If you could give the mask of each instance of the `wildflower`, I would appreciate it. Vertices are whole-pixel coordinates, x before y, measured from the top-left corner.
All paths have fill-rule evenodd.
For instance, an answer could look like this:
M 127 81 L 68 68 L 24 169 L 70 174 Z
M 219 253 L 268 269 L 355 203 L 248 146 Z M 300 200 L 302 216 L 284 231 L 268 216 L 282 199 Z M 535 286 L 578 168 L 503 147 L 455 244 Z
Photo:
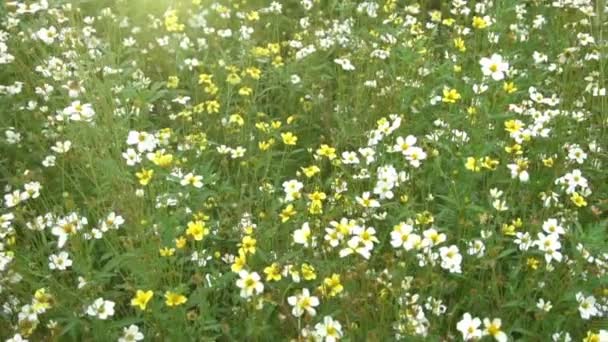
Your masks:
M 95 114 L 91 104 L 81 104 L 80 101 L 73 101 L 71 105 L 63 110 L 63 114 L 68 117 L 73 121 L 80 121 L 91 122 Z
M 240 245 L 240 250 L 241 250 L 246 254 L 255 254 L 256 250 L 256 246 L 257 240 L 248 235 L 245 235 L 242 239 Z
M 317 155 L 326 157 L 330 160 L 331 160 L 335 159 L 337 155 L 336 156 L 335 148 L 328 146 L 330 145 L 322 144 L 316 151 Z
M 265 268 L 264 267 L 264 272 L 266 275 L 266 281 L 278 281 L 282 278 L 281 274 L 281 270 L 280 266 L 276 263 L 273 263 L 273 264 Z
M 518 90 L 513 82 L 504 82 L 503 86 L 503 90 L 508 94 L 511 94 L 517 91 Z
M 489 17 L 485 16 L 486 17 L 482 17 L 474 16 L 472 22 L 472 26 L 477 29 L 484 29 L 488 27 L 490 23 Z
M 455 103 L 462 98 L 460 94 L 456 89 L 452 88 L 447 88 L 447 87 L 443 89 L 443 95 L 442 102 L 447 103 Z
M 587 206 L 587 201 L 586 203 L 585 197 L 581 196 L 578 192 L 573 192 L 570 198 L 570 199 L 574 205 L 575 205 L 578 207 L 583 207 Z
M 497 54 L 493 54 L 490 58 L 484 57 L 480 60 L 480 64 L 482 68 L 482 72 L 484 76 L 490 76 L 493 80 L 498 81 L 504 79 L 505 74 L 509 68 L 509 64 L 506 62 L 504 62 L 502 56 Z
M 137 306 L 142 311 L 146 309 L 148 303 L 153 296 L 153 291 L 149 290 L 147 291 L 137 290 L 136 293 L 135 297 L 131 300 L 131 305 L 133 306 Z
M 154 170 L 147 170 L 142 168 L 141 171 L 136 173 L 136 177 L 137 177 L 140 184 L 144 186 L 148 185 L 152 178 L 154 173 Z
M 452 245 L 448 247 L 440 247 L 439 252 L 442 260 L 441 267 L 447 270 L 451 273 L 461 273 L 461 268 L 462 256 L 459 252 L 458 246 Z
M 72 260 L 69 259 L 69 256 L 67 252 L 63 251 L 58 255 L 52 254 L 49 258 L 49 268 L 52 270 L 65 270 L 70 267 L 72 266 Z
M 468 170 L 475 172 L 480 172 L 481 170 L 481 168 L 477 160 L 473 157 L 468 157 L 466 162 L 465 164 L 465 168 Z
M 127 145 L 137 145 L 137 150 L 140 152 L 152 152 L 156 147 L 157 143 L 157 139 L 151 134 L 144 132 L 130 131 L 127 138 Z
M 490 319 L 486 318 L 485 317 L 483 321 L 485 328 L 483 334 L 493 336 L 496 341 L 501 342 L 506 342 L 507 340 L 507 335 L 500 329 L 501 327 L 501 321 L 498 317 L 490 321 Z
M 308 167 L 303 167 L 301 168 L 307 178 L 310 178 L 317 174 L 321 171 L 319 167 L 315 165 L 312 165 Z
M 118 340 L 118 342 L 127 342 L 140 341 L 144 339 L 144 334 L 139 331 L 139 327 L 133 324 L 128 327 L 123 328 L 123 334 Z
M 595 297 L 593 296 L 584 297 L 584 296 L 580 291 L 576 295 L 576 299 L 579 304 L 578 308 L 581 318 L 587 320 L 592 317 L 600 315 L 600 312 L 597 307 Z
M 506 166 L 510 169 L 512 178 L 518 178 L 522 182 L 527 182 L 529 179 L 529 174 L 527 171 L 528 165 L 528 161 L 524 159 L 517 159 L 516 162 L 508 165 Z
M 289 204 L 282 210 L 279 216 L 281 217 L 281 222 L 286 222 L 297 213 L 294 209 L 294 208 L 293 204 Z
M 285 132 L 287 133 L 281 133 L 281 137 L 285 145 L 296 145 L 298 138 L 294 134 L 290 132 Z
M 240 296 L 244 298 L 248 298 L 254 295 L 258 295 L 262 293 L 264 289 L 264 284 L 260 281 L 260 277 L 256 271 L 251 273 L 245 270 L 240 270 L 239 275 L 240 279 L 236 280 L 236 285 L 241 289 Z
M 322 293 L 329 296 L 329 297 L 333 297 L 337 295 L 343 291 L 343 286 L 341 283 L 339 274 L 334 273 L 331 277 L 328 277 L 324 279 L 321 288 Z
M 206 227 L 204 222 L 199 220 L 195 220 L 197 221 L 192 221 L 188 223 L 186 231 L 186 235 L 187 235 L 191 236 L 194 240 L 199 241 L 201 241 L 208 233 L 209 235 L 209 229 Z
M 174 255 L 175 253 L 175 248 L 164 247 L 159 250 L 159 252 L 160 256 L 165 257 L 169 257 Z
M 330 316 L 324 316 L 323 322 L 315 324 L 315 330 L 316 334 L 320 337 L 322 341 L 329 342 L 334 342 L 338 340 L 343 336 L 341 324 Z
M 199 175 L 195 175 L 192 173 L 188 173 L 181 179 L 180 184 L 184 186 L 189 185 L 191 185 L 197 188 L 201 188 L 203 185 L 202 181 L 203 177 Z
M 295 243 L 304 245 L 304 247 L 309 247 L 314 244 L 314 239 L 313 239 L 309 224 L 308 222 L 305 222 L 300 229 L 295 230 L 293 234 L 293 238 Z
M 165 304 L 168 306 L 172 307 L 181 305 L 186 303 L 188 298 L 181 294 L 174 292 L 168 291 L 164 294 L 165 300 Z
M 290 296 L 287 300 L 290 305 L 293 306 L 292 313 L 295 317 L 301 317 L 305 312 L 311 316 L 315 316 L 316 312 L 315 307 L 319 305 L 319 301 L 317 297 L 313 296 L 310 296 L 310 293 L 308 289 L 304 288 L 301 293 L 295 296 Z
M 304 263 L 303 265 L 302 263 L 301 271 L 302 275 L 305 280 L 312 280 L 316 279 L 316 275 L 314 267 L 308 264 Z
M 109 300 L 105 300 L 101 297 L 97 299 L 91 304 L 87 307 L 86 313 L 90 316 L 96 317 L 100 319 L 104 320 L 114 315 L 114 309 L 115 303 Z
M 552 305 L 550 301 L 546 301 L 542 298 L 540 298 L 537 302 L 536 307 L 540 310 L 547 312 L 551 311 Z
M 380 206 L 380 203 L 376 200 L 370 197 L 370 192 L 364 192 L 361 197 L 357 196 L 356 199 L 357 203 L 361 205 L 362 207 L 367 208 L 376 208 Z
M 481 324 L 481 320 L 477 317 L 473 318 L 469 313 L 465 313 L 462 318 L 457 324 L 457 328 L 461 333 L 465 341 L 472 340 L 480 339 L 482 336 L 482 331 L 478 328 Z

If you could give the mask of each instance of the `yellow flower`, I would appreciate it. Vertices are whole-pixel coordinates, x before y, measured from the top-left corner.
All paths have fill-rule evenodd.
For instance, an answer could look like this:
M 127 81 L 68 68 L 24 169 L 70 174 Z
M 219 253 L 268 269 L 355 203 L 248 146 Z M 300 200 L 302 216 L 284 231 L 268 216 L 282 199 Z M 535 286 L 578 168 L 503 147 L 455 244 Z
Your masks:
M 316 275 L 314 267 L 305 263 L 301 266 L 302 277 L 303 276 L 305 280 L 312 280 L 316 279 Z
M 160 151 L 156 151 L 152 156 L 151 154 L 151 161 L 156 165 L 162 167 L 167 167 L 171 165 L 173 161 L 173 155 L 171 154 L 166 154 Z
M 167 88 L 174 89 L 178 87 L 180 79 L 176 76 L 169 76 L 168 79 L 167 84 Z
M 168 10 L 164 15 L 164 21 L 165 27 L 168 32 L 180 32 L 184 30 L 185 26 L 185 25 L 179 23 L 179 19 L 177 15 L 177 11 L 173 10 Z
M 246 73 L 252 78 L 257 80 L 260 78 L 261 74 L 262 73 L 260 69 L 253 67 L 251 67 L 246 69 Z
M 176 248 L 180 249 L 185 247 L 187 240 L 182 236 L 181 236 L 177 238 L 176 237 L 175 242 Z
M 308 178 L 312 177 L 321 171 L 319 167 L 315 165 L 312 165 L 308 167 L 303 167 L 301 168 L 304 173 Z
M 256 250 L 256 243 L 257 243 L 256 239 L 255 239 L 248 235 L 244 236 L 241 242 L 241 250 L 246 254 L 255 254 Z
M 251 87 L 241 87 L 238 92 L 240 96 L 250 96 L 252 94 L 253 90 Z
M 538 259 L 532 257 L 527 259 L 527 265 L 530 269 L 534 270 L 538 269 L 540 262 Z
M 203 74 L 199 74 L 199 78 L 198 83 L 201 84 L 211 84 L 213 83 L 212 80 L 213 75 L 207 74 L 201 73 Z
M 578 207 L 583 207 L 587 206 L 587 202 L 586 202 L 585 198 L 576 192 L 574 192 L 570 198 L 571 201 Z
M 47 292 L 46 288 L 41 288 L 37 290 L 36 291 L 34 295 L 33 306 L 34 310 L 45 310 L 50 309 L 55 301 L 52 295 L 48 293 Z
M 444 88 L 442 102 L 447 103 L 455 103 L 462 98 L 461 97 L 461 96 L 457 90 L 453 88 Z
M 287 145 L 296 145 L 298 138 L 291 132 L 287 132 L 285 133 L 281 133 L 281 137 L 284 144 Z
M 236 273 L 240 272 L 244 267 L 246 264 L 246 255 L 243 251 L 239 250 L 239 256 L 235 257 L 235 259 L 232 265 L 231 266 L 231 270 Z
M 284 208 L 280 214 L 281 220 L 283 223 L 286 222 L 293 216 L 297 213 L 294 209 L 294 208 L 293 204 L 289 204 L 286 208 Z
M 518 90 L 513 82 L 505 82 L 503 86 L 503 90 L 507 93 L 509 94 L 513 93 Z
M 490 170 L 496 170 L 497 166 L 499 165 L 499 161 L 498 161 L 487 156 L 482 159 L 482 167 L 483 167 Z
M 336 158 L 336 152 L 335 148 L 328 146 L 330 145 L 322 144 L 319 149 L 316 150 L 316 154 L 318 154 L 320 156 L 324 156 L 331 160 L 334 160 L 332 159 Z
M 136 177 L 138 178 L 140 184 L 144 186 L 146 186 L 151 180 L 154 173 L 154 170 L 147 170 L 142 168 L 141 171 L 136 173 Z
M 504 123 L 505 129 L 507 132 L 512 133 L 518 132 L 523 126 L 523 124 L 521 121 L 517 120 L 509 120 Z
M 218 101 L 214 100 L 208 100 L 210 101 L 205 101 L 206 109 L 208 113 L 218 113 L 220 109 L 220 104 Z
M 145 310 L 148 303 L 153 296 L 153 291 L 149 290 L 147 291 L 137 290 L 136 293 L 135 297 L 131 300 L 131 306 L 135 306 L 139 307 L 140 310 Z
M 333 297 L 343 291 L 343 287 L 340 280 L 340 276 L 341 275 L 333 273 L 332 276 L 324 279 L 322 287 L 322 292 L 330 297 Z
M 553 167 L 554 163 L 554 162 L 553 158 L 549 157 L 550 158 L 543 159 L 542 161 L 544 165 L 545 166 L 549 168 Z
M 326 199 L 326 194 L 323 192 L 316 191 L 308 195 L 308 198 L 312 201 L 321 201 Z
M 226 80 L 229 83 L 233 85 L 239 84 L 241 82 L 241 78 L 236 73 L 232 73 L 230 74 L 229 74 Z
M 456 48 L 461 52 L 465 52 L 466 50 L 466 48 L 464 40 L 462 38 L 458 37 L 459 38 L 455 38 L 453 41 L 455 48 Z
M 482 17 L 474 16 L 472 22 L 472 26 L 477 29 L 483 29 L 487 27 L 488 26 L 488 22 L 483 18 Z
M 203 221 L 197 220 L 196 221 L 192 221 L 188 223 L 186 233 L 186 235 L 192 236 L 194 240 L 199 241 L 200 241 L 209 233 L 209 229 L 205 227 L 205 223 Z
M 281 274 L 281 270 L 278 264 L 277 263 L 273 263 L 273 264 L 269 266 L 264 269 L 264 273 L 266 274 L 266 281 L 278 281 L 282 278 Z
M 159 254 L 164 257 L 168 257 L 173 256 L 175 252 L 175 248 L 164 247 L 159 250 Z
M 166 299 L 165 303 L 167 304 L 165 305 L 172 307 L 181 305 L 187 302 L 187 298 L 185 296 L 175 292 L 167 291 L 164 296 Z
M 481 171 L 480 165 L 479 164 L 477 160 L 473 157 L 468 157 L 466 163 L 465 162 L 465 167 L 466 169 L 474 172 L 478 172 Z

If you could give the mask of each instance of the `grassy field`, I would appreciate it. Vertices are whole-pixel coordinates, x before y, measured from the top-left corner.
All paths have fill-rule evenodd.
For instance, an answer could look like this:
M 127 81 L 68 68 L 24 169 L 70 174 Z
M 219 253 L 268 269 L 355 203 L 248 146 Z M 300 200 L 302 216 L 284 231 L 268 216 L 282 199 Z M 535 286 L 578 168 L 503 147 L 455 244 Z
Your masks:
M 0 185 L 0 340 L 5 341 L 493 341 L 608 341 L 608 118 L 605 75 L 608 8 L 604 0 L 496 0 L 492 1 L 334 0 L 36 0 L 0 2 Z

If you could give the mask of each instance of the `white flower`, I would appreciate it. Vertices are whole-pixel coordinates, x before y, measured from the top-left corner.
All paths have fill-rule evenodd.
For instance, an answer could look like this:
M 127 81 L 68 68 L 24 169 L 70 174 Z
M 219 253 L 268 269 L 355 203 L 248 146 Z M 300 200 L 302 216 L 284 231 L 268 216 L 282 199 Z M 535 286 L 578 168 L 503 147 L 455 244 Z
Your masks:
M 287 300 L 290 305 L 293 306 L 292 313 L 295 317 L 301 317 L 305 312 L 311 316 L 315 316 L 316 312 L 315 307 L 319 305 L 319 302 L 318 298 L 314 296 L 310 296 L 310 291 L 305 287 L 300 294 L 296 296 L 290 296 Z
M 562 254 L 558 251 L 561 247 L 561 243 L 559 241 L 559 234 L 550 234 L 546 235 L 542 233 L 538 233 L 538 239 L 534 243 L 540 250 L 545 252 L 545 258 L 547 263 L 549 263 L 553 260 L 560 262 L 562 259 Z
M 36 37 L 48 45 L 52 44 L 58 36 L 58 32 L 54 26 L 50 26 L 47 30 L 47 28 L 42 28 L 36 32 Z
M 493 54 L 490 58 L 484 57 L 480 60 L 480 64 L 482 68 L 482 72 L 485 76 L 489 76 L 496 81 L 500 81 L 500 80 L 504 79 L 505 75 L 509 68 L 509 64 L 506 62 L 504 62 L 502 56 L 497 54 Z
M 128 342 L 139 341 L 144 339 L 144 335 L 139 331 L 139 327 L 135 325 L 130 325 L 129 327 L 125 327 L 123 330 L 123 336 L 118 339 L 118 342 Z
M 349 60 L 345 58 L 336 58 L 338 59 L 334 59 L 334 61 L 335 63 L 340 65 L 344 71 L 351 71 L 355 70 L 355 68 Z
M 258 273 L 254 272 L 251 273 L 245 270 L 240 270 L 239 275 L 240 279 L 236 280 L 236 285 L 241 289 L 240 296 L 244 298 L 248 298 L 256 294 L 260 294 L 264 291 L 264 286 Z
M 73 121 L 80 121 L 91 122 L 95 114 L 91 104 L 81 104 L 80 101 L 73 101 L 71 105 L 63 110 L 63 114 L 68 117 Z
M 114 315 L 114 309 L 115 303 L 109 300 L 105 300 L 101 297 L 97 299 L 87 308 L 86 313 L 91 316 L 104 320 Z
M 550 301 L 546 301 L 542 298 L 540 298 L 537 303 L 536 306 L 538 309 L 543 311 L 548 312 L 552 309 L 552 305 Z
M 203 185 L 202 181 L 203 177 L 199 175 L 195 175 L 192 173 L 188 173 L 181 179 L 180 184 L 184 186 L 189 185 L 191 185 L 197 188 L 201 188 Z
M 128 166 L 133 166 L 141 162 L 141 155 L 131 148 L 129 148 L 126 150 L 127 151 L 122 153 L 122 157 L 125 159 Z
M 157 143 L 157 139 L 151 134 L 144 132 L 130 131 L 127 138 L 127 145 L 137 145 L 138 152 L 146 152 L 144 151 L 152 152 L 156 147 Z
M 501 320 L 498 318 L 491 320 L 488 318 L 484 318 L 483 322 L 485 327 L 483 334 L 493 336 L 496 341 L 501 342 L 507 342 L 507 335 L 500 329 L 502 324 Z
M 343 335 L 342 331 L 342 327 L 340 323 L 329 316 L 325 316 L 322 323 L 317 323 L 315 326 L 315 332 L 320 338 L 326 342 L 334 342 L 341 338 Z
M 72 260 L 69 259 L 69 255 L 67 252 L 63 251 L 57 255 L 53 254 L 49 256 L 49 268 L 52 270 L 65 270 L 70 267 L 72 266 Z
M 549 218 L 543 223 L 542 228 L 546 233 L 551 234 L 556 234 L 561 235 L 565 234 L 565 231 L 563 227 L 558 223 L 557 219 L 551 218 Z
M 441 247 L 439 250 L 442 261 L 441 263 L 441 267 L 447 270 L 451 273 L 461 273 L 461 268 L 462 256 L 459 251 L 458 247 L 456 245 L 452 245 L 448 247 Z
M 473 318 L 469 313 L 465 313 L 462 318 L 457 324 L 457 330 L 460 331 L 465 341 L 469 340 L 480 339 L 482 336 L 482 332 L 479 328 L 481 324 L 481 320 L 477 317 Z
M 51 150 L 57 153 L 61 154 L 66 153 L 70 150 L 72 145 L 71 141 L 67 140 L 65 141 L 60 141 L 56 142 L 54 146 L 51 147 Z
M 370 192 L 364 192 L 361 197 L 357 196 L 356 199 L 357 203 L 366 208 L 375 208 L 380 206 L 380 203 L 376 200 L 370 197 Z
M 313 246 L 315 245 L 315 241 L 313 237 L 312 236 L 311 230 L 308 222 L 305 222 L 300 229 L 295 230 L 293 234 L 293 238 L 295 243 L 304 245 L 304 247 L 308 247 Z
M 580 292 L 576 294 L 576 299 L 580 306 L 578 307 L 581 318 L 587 320 L 594 316 L 601 315 L 596 305 L 596 300 L 594 296 L 590 296 L 586 297 Z
M 285 199 L 286 202 L 290 202 L 300 197 L 300 191 L 303 187 L 303 183 L 300 182 L 296 180 L 288 180 L 290 181 L 286 181 L 282 184 L 285 194 L 286 194 Z
M 20 334 L 16 333 L 12 338 L 6 340 L 6 342 L 27 342 L 30 340 L 24 339 Z

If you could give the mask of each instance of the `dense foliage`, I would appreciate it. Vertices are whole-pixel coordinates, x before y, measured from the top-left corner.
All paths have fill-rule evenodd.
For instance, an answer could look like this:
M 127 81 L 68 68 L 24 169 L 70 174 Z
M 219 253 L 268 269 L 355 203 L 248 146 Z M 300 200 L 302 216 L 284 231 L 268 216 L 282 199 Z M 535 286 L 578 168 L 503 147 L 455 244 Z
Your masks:
M 11 341 L 284 341 L 420 341 L 608 341 L 608 215 L 608 113 L 605 82 L 607 8 L 604 0 L 413 1 L 409 0 L 183 0 L 68 0 L 8 1 L 0 5 L 0 174 L 3 196 L 0 206 L 0 339 Z

